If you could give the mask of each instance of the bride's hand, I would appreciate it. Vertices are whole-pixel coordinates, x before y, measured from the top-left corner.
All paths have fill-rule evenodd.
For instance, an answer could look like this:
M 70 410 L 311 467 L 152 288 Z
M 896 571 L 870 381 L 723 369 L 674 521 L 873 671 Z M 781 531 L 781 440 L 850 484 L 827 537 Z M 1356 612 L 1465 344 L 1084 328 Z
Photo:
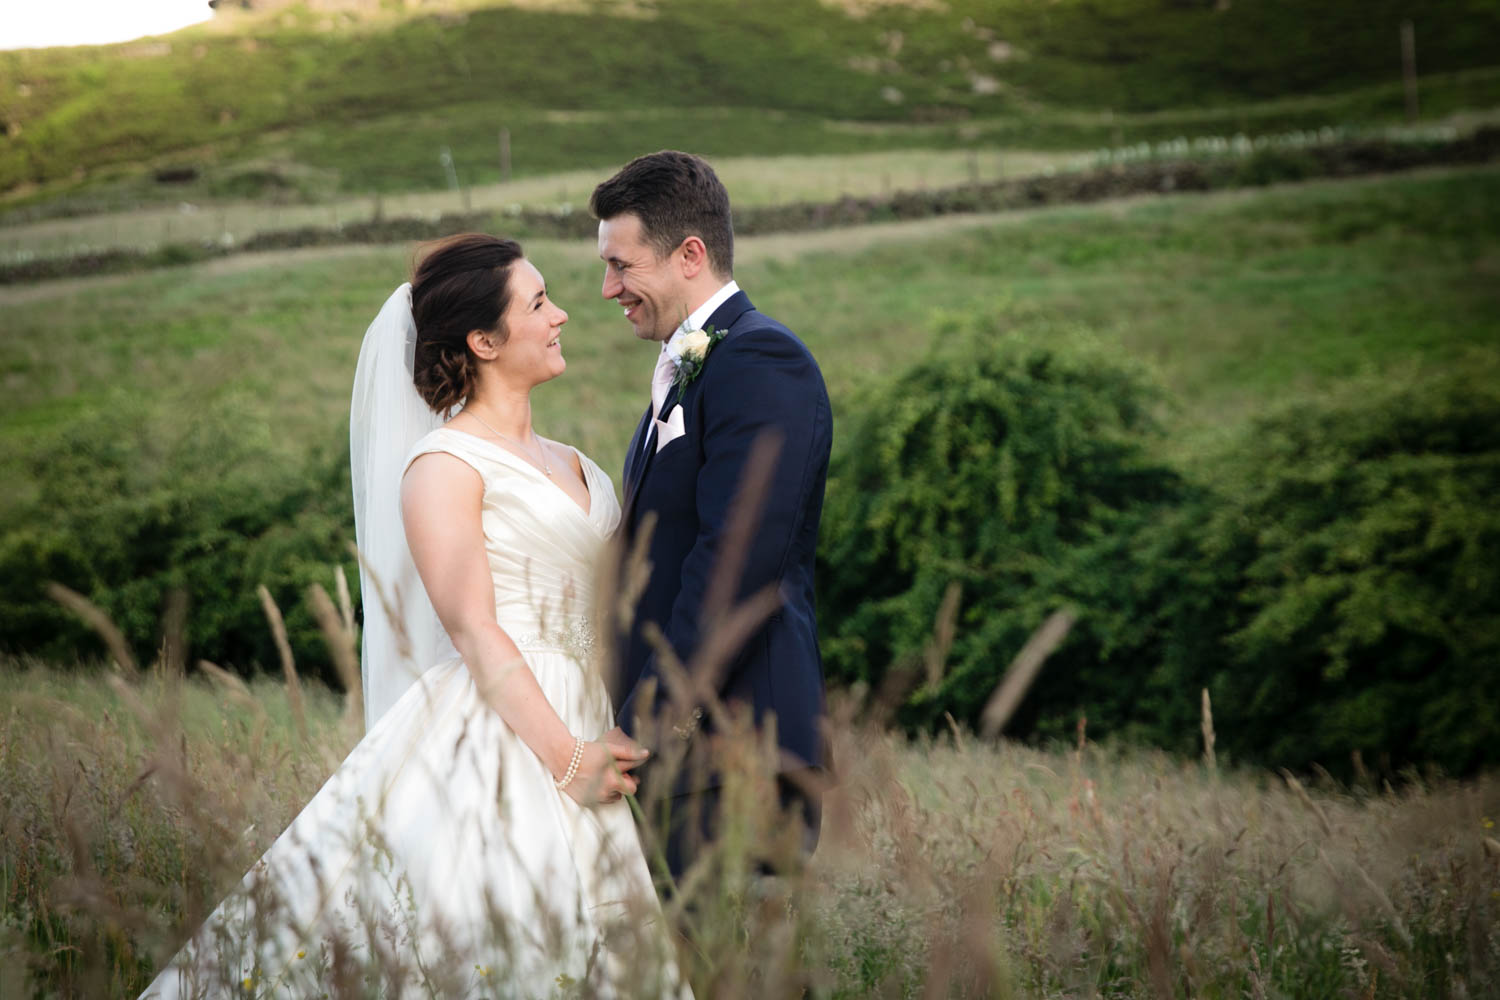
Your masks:
M 639 780 L 628 772 L 645 761 L 649 755 L 648 751 L 626 738 L 608 741 L 594 741 L 585 743 L 577 772 L 563 791 L 582 805 L 589 806 L 616 801 L 624 794 L 635 794 Z

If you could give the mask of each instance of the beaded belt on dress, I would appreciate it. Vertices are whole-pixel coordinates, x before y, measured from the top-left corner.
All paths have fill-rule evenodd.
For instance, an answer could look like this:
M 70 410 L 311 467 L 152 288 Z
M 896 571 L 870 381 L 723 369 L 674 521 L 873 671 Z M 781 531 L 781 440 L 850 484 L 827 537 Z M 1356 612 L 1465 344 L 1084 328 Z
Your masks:
M 596 643 L 596 636 L 591 620 L 577 619 L 543 631 L 509 632 L 518 649 L 526 650 L 563 652 L 581 661 L 586 661 L 593 651 Z

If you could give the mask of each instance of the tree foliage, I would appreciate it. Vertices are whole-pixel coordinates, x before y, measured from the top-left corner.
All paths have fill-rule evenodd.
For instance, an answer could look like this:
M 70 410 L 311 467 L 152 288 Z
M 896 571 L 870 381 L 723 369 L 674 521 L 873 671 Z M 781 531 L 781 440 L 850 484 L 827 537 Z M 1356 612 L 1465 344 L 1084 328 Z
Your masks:
M 1347 403 L 1302 405 L 1260 420 L 1238 454 L 1218 501 L 1199 529 L 1203 561 L 1226 568 L 1221 579 L 1233 590 L 1220 618 L 1226 653 L 1220 665 L 1200 665 L 1227 722 L 1227 739 L 1255 758 L 1297 766 L 1319 761 L 1338 768 L 1357 749 L 1367 760 L 1386 759 L 1391 765 L 1436 763 L 1450 772 L 1465 772 L 1500 759 L 1500 482 L 1500 391 L 1469 378 L 1368 393 Z
M 1313 400 L 1261 417 L 1222 453 L 1181 475 L 1159 460 L 1150 383 L 1089 339 L 1047 328 L 1016 335 L 990 319 L 948 323 L 940 352 L 869 393 L 843 424 L 847 438 L 830 475 L 819 583 L 828 673 L 838 681 L 885 685 L 893 669 L 904 679 L 901 719 L 915 729 L 940 724 L 945 712 L 971 724 L 1030 633 L 1058 606 L 1078 611 L 1074 631 L 1049 661 L 1010 727 L 1012 735 L 1064 737 L 1085 717 L 1092 735 L 1113 734 L 1189 753 L 1197 750 L 1201 689 L 1212 694 L 1220 752 L 1245 762 L 1351 773 L 1354 750 L 1373 770 L 1429 765 L 1464 774 L 1500 760 L 1500 406 L 1500 391 L 1469 378 L 1373 388 L 1349 398 Z M 934 639 L 945 593 L 954 582 L 962 589 L 945 669 L 933 670 Z
M 189 602 L 186 637 L 190 655 L 244 668 L 278 663 L 272 637 L 255 590 L 264 583 L 281 606 L 298 666 L 333 679 L 327 649 L 303 597 L 314 580 L 331 588 L 334 565 L 345 564 L 352 590 L 358 582 L 347 546 L 351 536 L 347 454 L 316 455 L 306 462 L 286 463 L 241 422 L 205 414 L 176 436 L 148 426 L 128 409 L 78 422 L 32 450 L 28 475 L 37 492 L 0 535 L 0 648 L 67 660 L 102 649 L 87 627 L 45 595 L 44 584 L 53 580 L 82 593 L 109 614 L 144 663 L 153 660 L 162 639 L 163 614 L 170 591 L 183 591 Z
M 830 474 L 820 569 L 820 603 L 829 673 L 839 681 L 883 684 L 888 668 L 913 669 L 926 658 L 938 613 L 950 584 L 958 583 L 957 632 L 942 677 L 927 676 L 905 702 L 905 719 L 913 724 L 932 723 L 946 712 L 973 721 L 1014 653 L 1049 611 L 1079 596 L 1066 583 L 1097 550 L 1177 494 L 1179 481 L 1146 447 L 1158 431 L 1151 412 L 1157 396 L 1146 379 L 1080 332 L 1045 327 L 1023 335 L 1007 331 L 999 315 L 967 320 L 951 319 L 939 333 L 940 348 L 923 363 L 867 395 Z

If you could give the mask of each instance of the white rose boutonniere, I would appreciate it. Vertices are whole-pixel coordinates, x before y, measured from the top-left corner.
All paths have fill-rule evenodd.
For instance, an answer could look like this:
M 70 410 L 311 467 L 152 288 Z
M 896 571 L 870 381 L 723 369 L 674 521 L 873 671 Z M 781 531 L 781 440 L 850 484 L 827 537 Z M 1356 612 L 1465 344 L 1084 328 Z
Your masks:
M 684 334 L 678 344 L 678 353 L 680 360 L 674 382 L 674 388 L 683 389 L 700 375 L 710 350 L 725 336 L 724 331 L 717 331 L 710 327 L 706 330 L 693 330 Z

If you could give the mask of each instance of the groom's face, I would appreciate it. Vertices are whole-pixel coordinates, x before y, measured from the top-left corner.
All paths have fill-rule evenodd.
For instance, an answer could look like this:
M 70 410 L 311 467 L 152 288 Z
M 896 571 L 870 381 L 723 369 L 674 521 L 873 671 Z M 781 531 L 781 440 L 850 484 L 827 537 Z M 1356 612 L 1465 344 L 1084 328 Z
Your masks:
M 684 306 L 686 288 L 676 252 L 659 258 L 656 249 L 646 240 L 641 219 L 633 213 L 627 213 L 600 221 L 598 244 L 600 257 L 606 265 L 601 292 L 604 298 L 617 300 L 637 336 L 645 340 L 666 341 L 688 313 Z

